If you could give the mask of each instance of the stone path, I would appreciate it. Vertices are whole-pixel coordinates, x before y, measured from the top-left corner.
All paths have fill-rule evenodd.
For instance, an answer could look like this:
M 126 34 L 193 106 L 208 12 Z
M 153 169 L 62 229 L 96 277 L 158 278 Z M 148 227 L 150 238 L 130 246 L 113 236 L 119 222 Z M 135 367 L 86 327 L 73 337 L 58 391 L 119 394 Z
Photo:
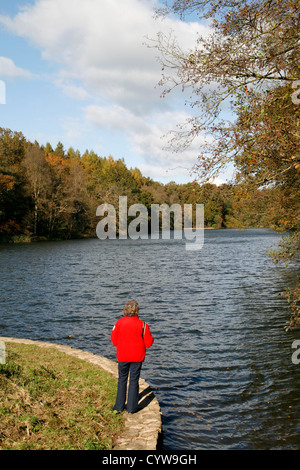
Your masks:
M 149 385 L 145 380 L 141 378 L 139 384 L 140 399 L 138 412 L 134 414 L 130 414 L 124 411 L 125 423 L 125 428 L 115 443 L 114 450 L 156 450 L 162 430 L 162 424 L 160 406 L 154 394 Z M 35 341 L 27 339 L 23 339 L 6 337 L 0 337 L 0 341 L 31 344 L 46 348 L 53 348 L 96 365 L 110 373 L 115 377 L 118 377 L 118 368 L 117 363 L 106 358 L 92 353 L 73 348 L 69 346 L 46 342 Z

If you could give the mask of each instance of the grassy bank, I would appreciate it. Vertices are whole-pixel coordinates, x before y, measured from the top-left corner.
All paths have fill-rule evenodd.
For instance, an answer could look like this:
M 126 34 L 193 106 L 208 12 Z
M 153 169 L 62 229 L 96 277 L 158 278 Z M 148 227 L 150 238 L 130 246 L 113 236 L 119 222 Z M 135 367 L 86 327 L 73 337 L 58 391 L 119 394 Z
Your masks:
M 6 343 L 6 349 L 7 355 L 5 364 L 0 365 L 0 450 L 33 450 L 37 449 L 48 450 L 78 449 L 83 450 L 107 450 L 113 447 L 114 439 L 120 432 L 123 426 L 122 417 L 112 412 L 117 386 L 117 380 L 108 373 L 91 364 L 51 348 L 46 349 L 33 345 Z

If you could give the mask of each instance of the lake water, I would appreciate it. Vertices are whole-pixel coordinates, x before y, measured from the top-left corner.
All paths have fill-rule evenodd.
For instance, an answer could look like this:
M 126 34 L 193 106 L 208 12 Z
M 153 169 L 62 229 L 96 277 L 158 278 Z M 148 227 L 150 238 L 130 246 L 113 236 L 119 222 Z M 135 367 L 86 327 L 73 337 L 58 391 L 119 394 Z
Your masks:
M 11 336 L 65 344 L 115 359 L 115 350 L 110 341 L 110 332 L 115 322 L 122 314 L 123 303 L 131 298 L 136 299 L 140 305 L 140 317 L 148 322 L 155 340 L 154 345 L 147 352 L 142 375 L 151 385 L 160 403 L 163 416 L 163 448 L 167 450 L 229 449 L 300 449 L 300 366 L 292 362 L 292 342 L 300 337 L 300 331 L 285 332 L 284 327 L 289 315 L 285 300 L 278 296 L 281 291 L 295 283 L 296 267 L 277 266 L 264 252 L 278 242 L 281 236 L 267 230 L 206 230 L 203 250 L 187 251 L 183 240 L 77 240 L 0 246 L 0 336 Z

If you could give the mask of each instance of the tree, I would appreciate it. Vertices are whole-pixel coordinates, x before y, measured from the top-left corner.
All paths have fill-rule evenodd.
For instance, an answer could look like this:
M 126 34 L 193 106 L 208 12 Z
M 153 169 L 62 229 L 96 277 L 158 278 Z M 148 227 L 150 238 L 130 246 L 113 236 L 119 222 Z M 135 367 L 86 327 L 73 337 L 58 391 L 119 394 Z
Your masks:
M 170 11 L 184 15 L 195 11 L 202 20 L 210 21 L 211 34 L 207 37 L 199 36 L 193 50 L 181 51 L 174 38 L 160 33 L 154 44 L 160 51 L 163 73 L 160 85 L 164 87 L 163 95 L 167 94 L 175 87 L 188 88 L 192 90 L 190 106 L 197 109 L 197 115 L 182 125 L 181 130 L 175 134 L 171 144 L 175 150 L 180 151 L 189 144 L 197 135 L 208 134 L 217 145 L 219 138 L 226 139 L 233 126 L 222 118 L 222 106 L 232 103 L 232 112 L 236 113 L 242 106 L 249 106 L 255 93 L 259 96 L 276 87 L 288 84 L 291 98 L 293 91 L 292 85 L 300 76 L 300 70 L 298 61 L 300 49 L 299 34 L 299 0 L 218 0 L 177 0 L 166 4 Z M 197 171 L 199 177 L 204 180 L 217 175 L 225 165 L 234 161 L 234 155 L 230 152 L 225 153 L 215 152 L 211 155 L 211 145 L 201 150 Z M 176 72 L 168 75 L 167 71 Z
M 24 173 L 22 170 L 21 163 L 24 156 L 26 144 L 26 140 L 22 133 L 18 132 L 13 132 L 9 129 L 0 128 L 0 237 L 23 231 L 23 219 L 27 209 L 27 200 L 24 193 Z
M 75 151 L 73 147 L 70 147 L 66 154 L 66 157 L 70 159 L 76 158 L 79 159 L 80 157 L 80 151 L 78 150 Z
M 63 158 L 65 157 L 65 152 L 63 144 L 59 141 L 54 152 L 56 156 Z
M 67 181 L 69 170 L 67 160 L 55 154 L 50 154 L 45 157 L 47 164 L 49 165 L 51 182 L 51 189 L 47 201 L 47 222 L 48 236 L 52 238 L 55 237 L 61 237 L 64 233 L 66 224 L 64 218 L 68 211 L 68 205 L 69 205 L 67 192 Z
M 90 222 L 94 220 L 95 210 L 91 199 L 88 193 L 87 184 L 87 175 L 81 162 L 80 159 L 73 157 L 69 162 L 69 171 L 64 183 L 65 189 L 66 215 L 65 213 L 64 218 L 67 222 L 67 237 L 73 237 L 87 233 L 90 229 Z
M 41 147 L 45 152 L 47 155 L 52 153 L 54 152 L 52 147 L 50 143 L 48 142 L 47 141 L 46 146 L 41 146 Z
M 51 178 L 50 169 L 46 161 L 44 152 L 37 143 L 33 144 L 28 144 L 23 162 L 23 165 L 26 171 L 28 191 L 33 201 L 33 233 L 35 237 L 38 233 L 38 223 L 40 215 L 45 213 L 47 201 L 51 190 Z
M 171 144 L 176 151 L 180 151 L 200 135 L 209 136 L 208 144 L 199 149 L 199 157 L 195 170 L 199 179 L 206 182 L 216 175 L 228 164 L 234 164 L 236 171 L 236 180 L 254 193 L 257 188 L 273 185 L 281 196 L 280 209 L 286 208 L 281 225 L 292 234 L 283 242 L 281 252 L 276 259 L 299 255 L 300 213 L 299 173 L 300 167 L 299 100 L 295 99 L 295 86 L 299 85 L 300 73 L 299 59 L 300 47 L 299 35 L 300 23 L 299 18 L 300 6 L 298 0 L 176 0 L 165 3 L 163 14 L 171 12 L 184 16 L 190 13 L 198 14 L 201 21 L 206 20 L 211 32 L 207 37 L 199 36 L 193 50 L 182 51 L 173 37 L 160 34 L 154 44 L 160 50 L 163 73 L 160 83 L 164 88 L 163 95 L 167 94 L 174 88 L 191 89 L 190 105 L 198 112 L 187 123 L 183 123 L 179 132 L 175 134 Z M 292 299 L 293 325 L 300 324 L 299 285 L 288 298 Z M 231 105 L 232 119 L 227 120 L 224 110 Z M 169 76 L 166 71 L 174 71 Z

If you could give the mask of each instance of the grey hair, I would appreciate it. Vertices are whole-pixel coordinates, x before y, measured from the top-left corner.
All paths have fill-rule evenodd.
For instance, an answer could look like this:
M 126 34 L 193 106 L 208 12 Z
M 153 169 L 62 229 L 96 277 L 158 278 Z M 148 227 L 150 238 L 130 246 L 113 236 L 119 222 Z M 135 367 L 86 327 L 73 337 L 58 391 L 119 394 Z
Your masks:
M 123 308 L 123 312 L 125 316 L 137 316 L 139 312 L 139 307 L 138 303 L 134 300 L 133 300 L 126 302 Z

